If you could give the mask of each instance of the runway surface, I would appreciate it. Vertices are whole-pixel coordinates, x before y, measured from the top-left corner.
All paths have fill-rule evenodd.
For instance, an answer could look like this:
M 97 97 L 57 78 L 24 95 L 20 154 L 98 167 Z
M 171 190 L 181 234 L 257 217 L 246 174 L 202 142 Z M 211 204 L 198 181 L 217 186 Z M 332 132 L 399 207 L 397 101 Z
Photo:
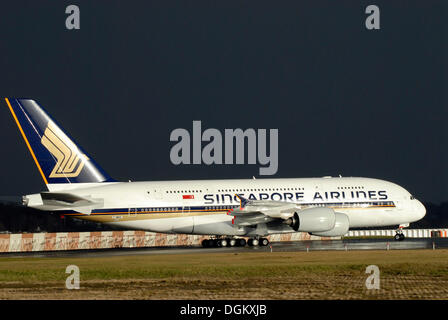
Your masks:
M 203 248 L 199 246 L 179 247 L 127 248 L 87 250 L 65 251 L 33 252 L 1 253 L 0 257 L 87 257 L 104 257 L 111 256 L 144 255 L 177 254 L 220 253 L 259 252 L 283 252 L 306 251 L 322 251 L 326 250 L 330 251 L 361 250 L 398 250 L 421 249 L 437 249 L 448 248 L 448 238 L 409 238 L 402 241 L 395 241 L 392 239 L 356 239 L 313 241 L 275 242 L 266 247 L 237 247 L 215 248 Z

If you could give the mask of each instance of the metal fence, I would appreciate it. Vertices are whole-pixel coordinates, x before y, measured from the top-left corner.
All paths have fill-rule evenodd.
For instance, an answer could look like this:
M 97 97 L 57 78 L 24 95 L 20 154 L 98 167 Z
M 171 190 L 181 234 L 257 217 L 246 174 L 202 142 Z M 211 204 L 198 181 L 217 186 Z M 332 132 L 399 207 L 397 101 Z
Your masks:
M 403 233 L 405 237 L 412 238 L 421 238 L 442 237 L 448 237 L 448 229 L 402 229 Z M 390 229 L 386 230 L 352 230 L 348 232 L 345 237 L 392 237 L 395 235 L 395 230 Z

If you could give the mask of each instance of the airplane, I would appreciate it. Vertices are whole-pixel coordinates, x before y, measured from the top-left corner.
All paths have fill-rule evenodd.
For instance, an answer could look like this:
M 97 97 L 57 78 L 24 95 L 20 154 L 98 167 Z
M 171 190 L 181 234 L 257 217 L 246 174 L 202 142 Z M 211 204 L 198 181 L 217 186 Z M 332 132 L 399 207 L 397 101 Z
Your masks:
M 268 235 L 298 232 L 306 232 L 312 235 L 327 237 L 342 237 L 352 228 L 398 226 L 394 239 L 404 240 L 402 228 L 423 218 L 426 213 L 425 206 L 402 187 L 394 183 L 378 179 L 355 177 L 287 178 L 170 181 L 130 182 L 120 182 L 113 179 L 80 147 L 66 134 L 35 100 L 28 99 L 4 98 L 48 190 L 23 196 L 23 205 L 33 208 L 56 213 L 64 216 L 107 224 L 122 229 L 143 230 L 160 233 L 208 235 L 202 242 L 203 247 L 250 246 L 265 246 L 269 245 Z

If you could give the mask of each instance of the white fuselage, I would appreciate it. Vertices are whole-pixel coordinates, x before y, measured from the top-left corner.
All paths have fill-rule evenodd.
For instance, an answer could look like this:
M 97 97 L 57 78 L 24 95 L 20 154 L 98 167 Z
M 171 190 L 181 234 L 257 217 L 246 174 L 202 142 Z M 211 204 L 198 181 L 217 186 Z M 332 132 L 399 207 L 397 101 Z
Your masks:
M 250 200 L 270 200 L 296 203 L 299 209 L 315 207 L 329 207 L 348 216 L 350 228 L 390 226 L 404 224 L 420 220 L 426 213 L 424 206 L 403 188 L 396 184 L 378 179 L 334 177 L 327 178 L 216 180 L 95 183 L 90 184 L 48 185 L 51 192 L 64 192 L 94 199 L 102 199 L 102 205 L 94 208 L 89 215 L 77 210 L 57 209 L 62 214 L 78 218 L 105 223 L 123 228 L 146 230 L 155 232 L 174 233 L 228 235 L 252 235 L 294 232 L 288 225 L 264 226 L 263 231 L 257 231 L 259 226 L 249 227 L 240 227 L 232 223 L 232 217 L 227 214 L 229 209 L 239 207 L 240 203 L 236 193 Z M 50 210 L 41 201 L 38 195 L 25 196 L 28 206 L 44 210 Z

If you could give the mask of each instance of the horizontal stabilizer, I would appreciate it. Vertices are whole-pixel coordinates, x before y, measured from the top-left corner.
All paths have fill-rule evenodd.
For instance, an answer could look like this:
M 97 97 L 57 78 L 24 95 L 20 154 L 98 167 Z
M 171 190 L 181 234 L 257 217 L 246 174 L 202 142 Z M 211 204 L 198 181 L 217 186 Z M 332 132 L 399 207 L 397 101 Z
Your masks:
M 53 210 L 58 209 L 71 209 L 78 212 L 85 214 L 90 214 L 93 209 L 99 208 L 103 207 L 104 203 L 103 199 L 94 199 L 90 197 L 83 197 L 76 195 L 68 193 L 60 193 L 42 192 L 41 194 L 42 202 L 45 207 L 52 207 Z

